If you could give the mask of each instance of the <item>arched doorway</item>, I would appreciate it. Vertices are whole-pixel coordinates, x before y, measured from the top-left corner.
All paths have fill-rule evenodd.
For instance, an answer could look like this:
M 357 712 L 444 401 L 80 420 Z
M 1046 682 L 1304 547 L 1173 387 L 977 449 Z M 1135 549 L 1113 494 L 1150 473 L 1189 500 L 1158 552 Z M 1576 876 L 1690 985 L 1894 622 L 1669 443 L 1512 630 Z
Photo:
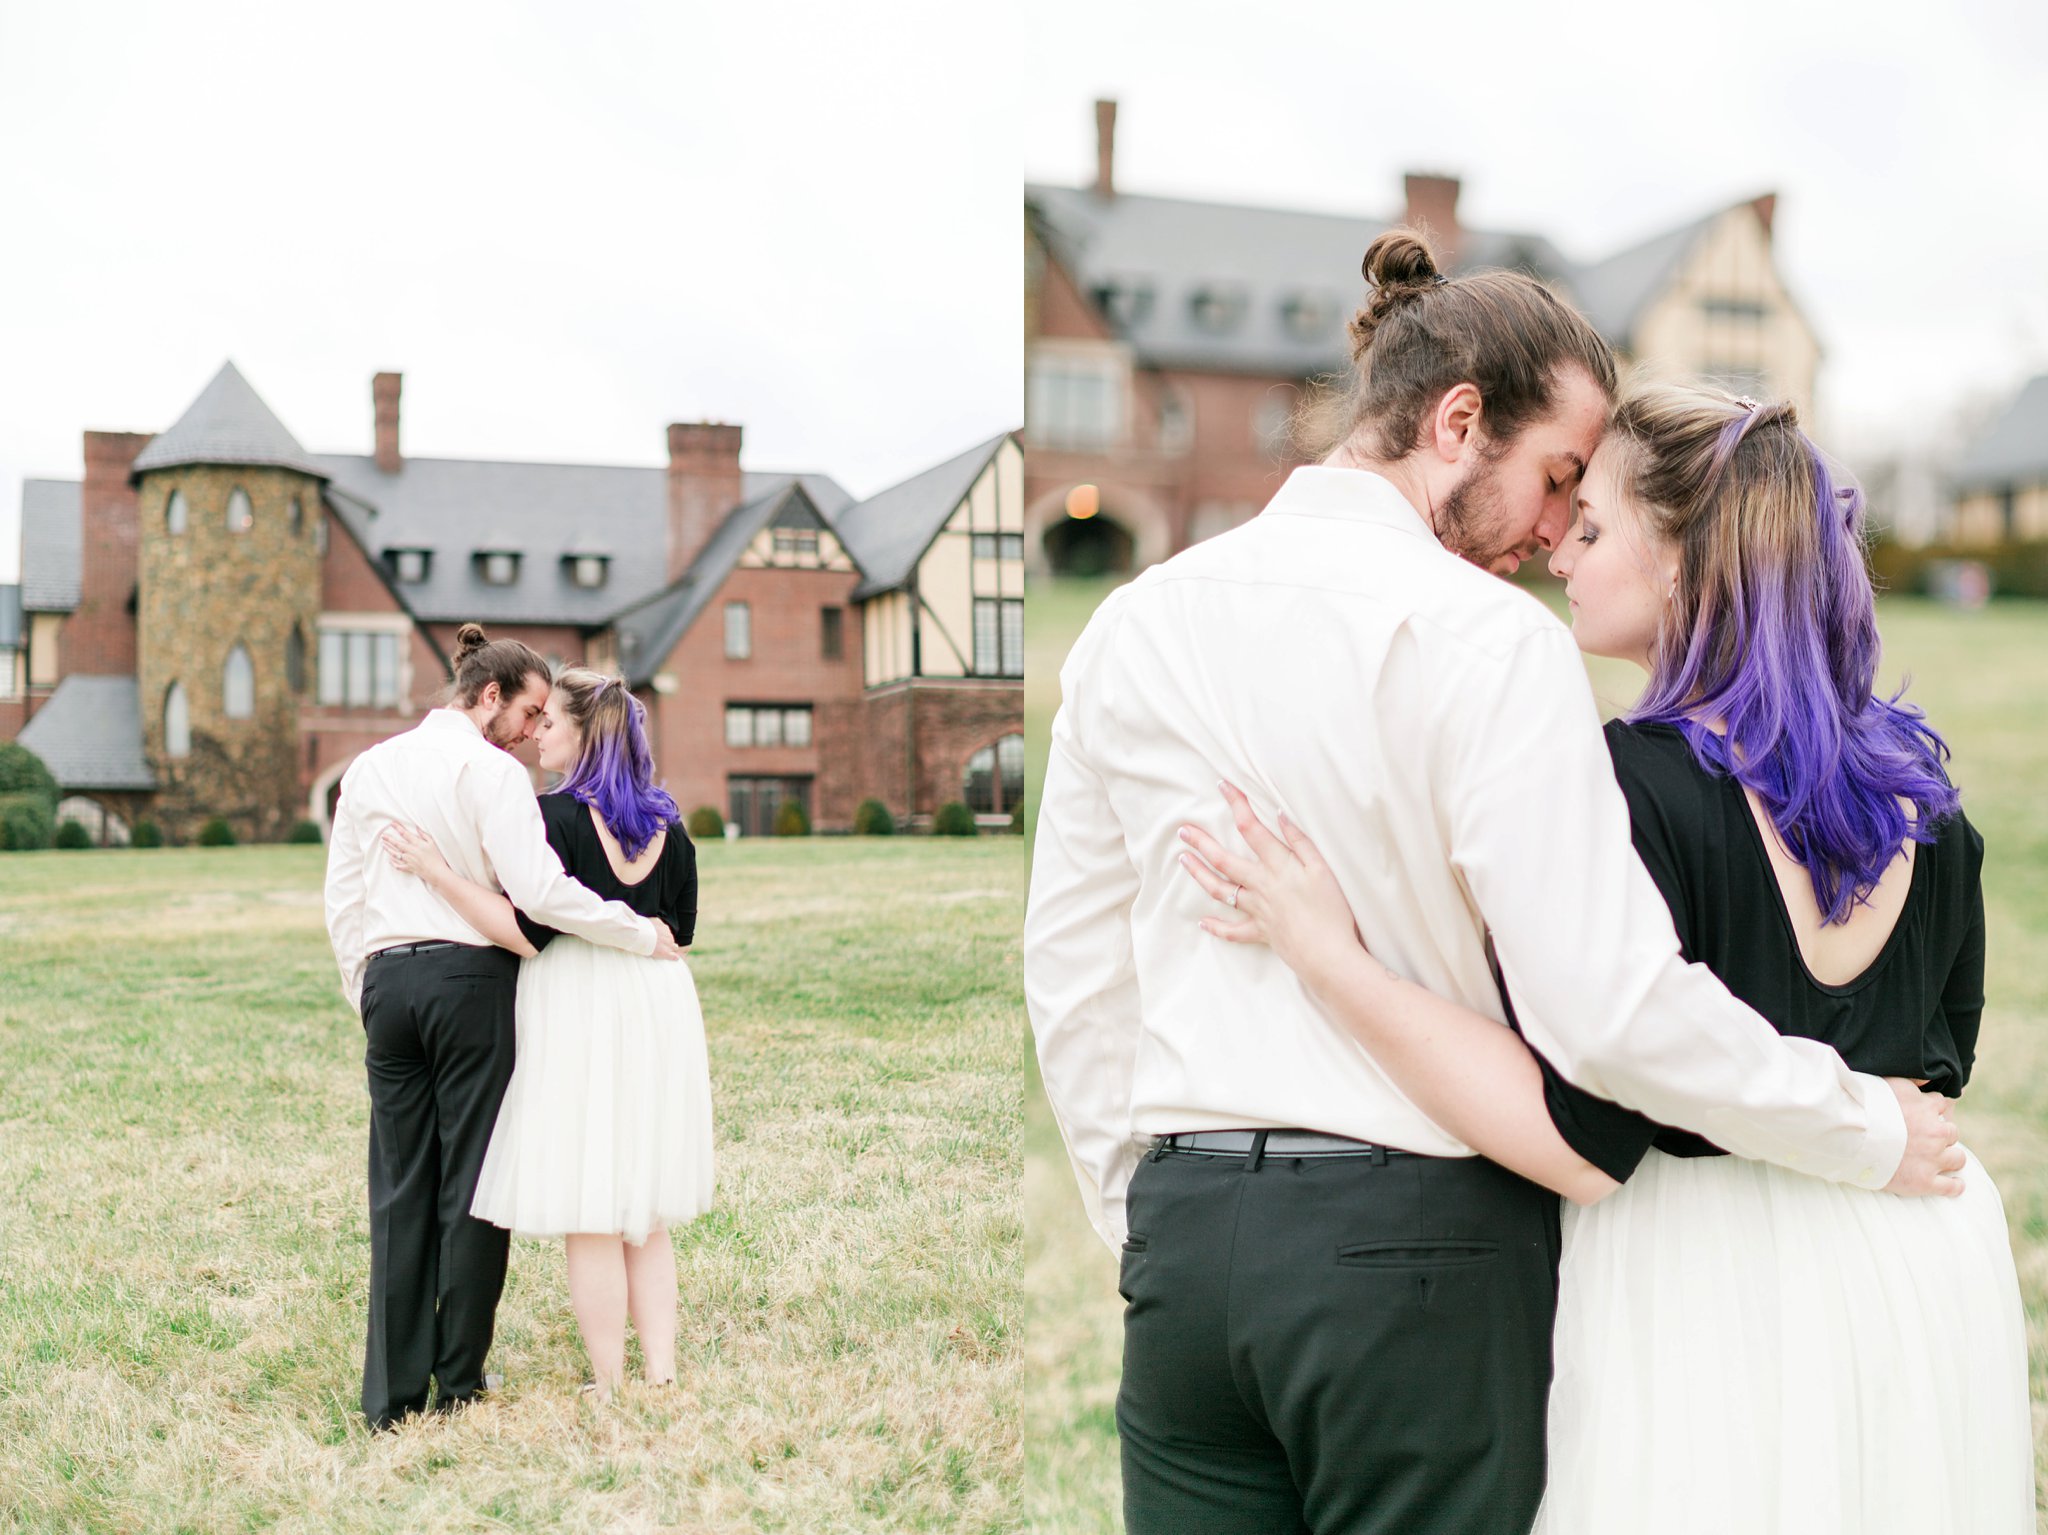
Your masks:
M 1069 517 L 1051 523 L 1042 540 L 1043 555 L 1054 576 L 1086 578 L 1129 575 L 1133 568 L 1136 541 L 1124 525 L 1109 514 L 1100 512 L 1085 519 Z
M 1173 551 L 1172 528 L 1166 510 L 1144 489 L 1126 484 L 1057 483 L 1035 490 L 1023 518 L 1030 575 L 1082 578 L 1123 578 L 1168 557 Z
M 341 780 L 354 758 L 352 755 L 322 771 L 309 790 L 306 815 L 320 826 L 324 838 L 331 835 L 335 807 L 339 799 Z

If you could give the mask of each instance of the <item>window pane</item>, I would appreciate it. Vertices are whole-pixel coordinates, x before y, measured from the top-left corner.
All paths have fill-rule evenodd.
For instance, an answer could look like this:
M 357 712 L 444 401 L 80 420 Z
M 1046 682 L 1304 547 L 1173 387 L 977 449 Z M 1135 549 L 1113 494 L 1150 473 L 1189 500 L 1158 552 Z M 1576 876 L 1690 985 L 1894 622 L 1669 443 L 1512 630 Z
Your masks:
M 227 509 L 227 526 L 230 531 L 239 532 L 246 531 L 253 521 L 250 500 L 245 490 L 237 486 L 231 491 Z
M 1020 677 L 1023 673 L 1023 636 L 1024 604 L 1023 600 L 1006 600 L 1002 603 L 1001 626 L 1002 674 Z
M 185 693 L 180 683 L 173 683 L 166 697 L 164 718 L 166 750 L 168 756 L 181 759 L 187 757 L 190 751 L 189 717 Z
M 840 659 L 844 653 L 843 631 L 843 609 L 836 607 L 821 608 L 822 657 L 826 659 Z
M 753 715 L 750 709 L 738 706 L 728 706 L 725 712 L 725 742 L 728 747 L 737 748 L 753 745 L 752 724 Z
M 731 659 L 748 659 L 751 654 L 750 610 L 748 604 L 740 601 L 725 605 L 725 655 Z
M 1022 534 L 1002 534 L 1000 538 L 1000 557 L 1004 559 L 1022 560 L 1024 556 L 1024 539 Z
M 978 815 L 995 813 L 995 751 L 991 748 L 983 748 L 970 758 L 964 775 L 963 798 L 971 811 Z
M 184 534 L 187 526 L 187 502 L 181 490 L 174 490 L 169 499 L 166 515 L 167 530 L 172 535 Z
M 754 712 L 756 744 L 762 746 L 777 746 L 782 744 L 783 711 L 776 709 L 761 709 Z
M 301 629 L 295 624 L 287 637 L 285 661 L 288 688 L 295 696 L 304 694 L 306 687 L 305 660 L 305 645 Z
M 973 670 L 977 675 L 994 675 L 1000 673 L 999 630 L 999 603 L 994 600 L 977 599 L 974 605 Z
M 253 713 L 253 673 L 249 654 L 238 644 L 230 652 L 225 662 L 223 674 L 223 711 L 228 718 L 249 718 Z
M 972 534 L 972 554 L 975 559 L 998 558 L 998 540 L 996 534 Z
M 333 631 L 321 631 L 318 637 L 319 648 L 318 669 L 318 702 L 324 705 L 337 705 L 344 701 L 344 635 Z
M 793 747 L 810 747 L 812 736 L 812 712 L 808 709 L 791 709 L 784 714 L 785 743 Z
M 379 707 L 395 707 L 398 703 L 398 636 L 390 634 L 382 634 L 374 637 L 374 668 L 373 701 Z
M 1002 737 L 997 744 L 997 759 L 1001 793 L 1001 810 L 1005 813 L 1013 812 L 1023 802 L 1024 740 L 1022 734 Z
M 346 634 L 345 701 L 350 706 L 368 705 L 371 701 L 372 663 L 371 649 L 373 636 L 365 631 Z

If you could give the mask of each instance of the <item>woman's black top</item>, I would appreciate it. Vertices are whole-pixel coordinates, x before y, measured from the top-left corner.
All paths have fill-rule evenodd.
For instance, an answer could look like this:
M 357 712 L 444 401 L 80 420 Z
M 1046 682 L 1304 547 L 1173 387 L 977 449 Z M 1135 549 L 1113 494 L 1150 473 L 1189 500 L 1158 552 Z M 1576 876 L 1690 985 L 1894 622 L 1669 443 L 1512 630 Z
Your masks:
M 1892 933 L 1873 964 L 1847 985 L 1822 984 L 1807 971 L 1760 828 L 1736 779 L 1705 770 L 1675 726 L 1613 722 L 1605 728 L 1613 764 L 1629 807 L 1635 849 L 1669 906 L 1685 960 L 1702 963 L 1784 1035 L 1817 1039 L 1833 1046 L 1853 1069 L 1875 1075 L 1927 1079 L 1929 1090 L 1956 1097 L 1969 1079 L 1983 1003 L 1984 913 L 1981 886 L 1983 840 L 1959 811 L 1937 827 L 1935 841 L 1915 847 L 1909 894 Z M 1650 1147 L 1683 1157 L 1721 1154 L 1719 1147 L 1574 1088 L 1543 1062 L 1546 1099 L 1562 1137 L 1584 1157 L 1620 1181 L 1626 1179 Z
M 680 822 L 668 825 L 665 845 L 654 865 L 637 883 L 624 883 L 615 874 L 587 806 L 566 794 L 550 793 L 538 798 L 550 845 L 560 858 L 567 874 L 604 899 L 620 901 L 639 914 L 666 922 L 679 945 L 688 946 L 693 940 L 697 901 L 697 878 L 694 846 Z M 538 923 L 522 912 L 516 914 L 522 932 L 537 949 L 544 948 L 560 930 Z

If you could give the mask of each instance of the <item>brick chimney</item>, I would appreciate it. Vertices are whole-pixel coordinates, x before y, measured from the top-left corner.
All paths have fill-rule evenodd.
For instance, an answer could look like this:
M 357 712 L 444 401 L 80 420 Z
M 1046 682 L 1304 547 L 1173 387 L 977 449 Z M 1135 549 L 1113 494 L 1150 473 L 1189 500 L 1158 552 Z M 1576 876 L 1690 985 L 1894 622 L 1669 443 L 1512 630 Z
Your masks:
M 400 404 L 402 373 L 377 372 L 372 378 L 375 427 L 375 465 L 380 472 L 393 475 L 401 470 L 403 462 L 400 450 Z
M 1440 269 L 1448 272 L 1459 263 L 1462 238 L 1457 213 L 1460 184 L 1459 178 L 1423 173 L 1409 173 L 1404 178 L 1406 205 L 1403 222 L 1408 226 L 1425 232 L 1435 253 Z
M 743 482 L 740 462 L 742 427 L 737 424 L 708 423 L 676 424 L 668 426 L 668 547 L 667 580 L 674 581 L 686 571 L 727 516 L 743 499 Z
M 80 603 L 62 630 L 63 667 L 66 674 L 131 675 L 137 670 L 136 617 L 131 603 L 137 592 L 139 523 L 137 490 L 131 482 L 132 464 L 154 434 L 90 431 L 83 433 L 84 474 L 80 492 L 82 546 Z
M 1095 102 L 1098 157 L 1094 192 L 1106 200 L 1114 197 L 1114 138 L 1117 104 L 1114 99 L 1102 99 Z
M 1767 193 L 1752 200 L 1751 205 L 1762 225 L 1767 240 L 1772 236 L 1777 194 Z

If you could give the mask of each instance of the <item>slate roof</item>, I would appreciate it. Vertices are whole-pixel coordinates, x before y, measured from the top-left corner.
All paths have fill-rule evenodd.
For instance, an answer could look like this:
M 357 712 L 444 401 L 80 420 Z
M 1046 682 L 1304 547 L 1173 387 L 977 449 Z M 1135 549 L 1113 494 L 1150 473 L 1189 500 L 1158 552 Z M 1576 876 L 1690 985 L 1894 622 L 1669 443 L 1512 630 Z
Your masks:
M 72 612 L 80 603 L 82 564 L 81 485 L 77 482 L 32 479 L 24 480 L 21 504 L 21 583 L 23 608 L 28 611 Z
M 866 577 L 853 596 L 857 601 L 898 587 L 908 580 L 920 559 L 1009 435 L 1005 432 L 987 440 L 950 459 L 882 491 L 840 513 L 836 521 L 840 536 Z
M 643 686 L 651 679 L 736 566 L 745 549 L 765 527 L 814 524 L 828 531 L 834 528 L 802 482 L 791 481 L 742 505 L 729 514 L 681 578 L 615 616 L 620 662 L 630 688 Z
M 1305 377 L 1341 369 L 1350 361 L 1346 324 L 1367 293 L 1357 269 L 1369 241 L 1394 225 L 1386 220 L 1123 194 L 1105 200 L 1090 190 L 1033 184 L 1025 190 L 1033 222 L 1081 287 L 1146 365 L 1206 371 L 1266 372 Z M 1568 294 L 1611 343 L 1626 350 L 1645 305 L 1663 290 L 1702 236 L 1733 204 L 1593 263 L 1574 263 L 1542 235 L 1465 228 L 1458 270 L 1495 267 L 1527 271 Z M 1211 330 L 1197 320 L 1194 299 L 1206 289 L 1240 294 L 1244 308 L 1235 325 Z M 1288 305 L 1307 299 L 1314 304 L 1320 322 L 1298 334 L 1287 324 Z M 1149 285 L 1150 301 L 1132 304 L 1130 293 Z
M 1580 267 L 1570 285 L 1581 309 L 1612 345 L 1630 347 L 1634 325 L 1649 302 L 1666 288 L 1701 237 L 1729 210 L 1722 209 L 1588 266 Z
M 151 790 L 157 786 L 145 756 L 136 677 L 131 676 L 73 675 L 64 678 L 49 698 L 19 732 L 17 740 L 45 763 L 63 790 Z
M 17 584 L 0 585 L 0 649 L 20 649 L 24 643 L 25 625 L 21 598 L 21 587 Z
M 324 478 L 326 472 L 319 467 L 229 360 L 171 428 L 151 441 L 134 460 L 133 473 L 190 464 L 245 464 L 283 467 Z
M 600 626 L 620 610 L 657 594 L 664 586 L 667 515 L 667 468 L 408 458 L 398 474 L 383 474 L 369 455 L 316 455 L 319 471 L 344 493 L 336 508 L 374 561 L 393 548 L 431 551 L 427 580 L 397 587 L 413 612 L 424 621 Z M 850 503 L 850 495 L 827 475 L 747 471 L 741 487 L 748 504 L 798 483 L 826 518 Z M 516 550 L 522 557 L 515 582 L 504 587 L 484 583 L 473 556 L 485 549 Z M 577 588 L 564 561 L 579 552 L 610 555 L 606 584 L 598 588 Z
M 1954 488 L 1960 491 L 1992 487 L 2038 483 L 2048 479 L 2048 373 L 2033 377 L 1994 425 L 1968 449 L 1953 475 Z
M 1350 357 L 1346 324 L 1367 293 L 1358 268 L 1369 241 L 1393 225 L 1387 220 L 1126 194 L 1105 200 L 1089 190 L 1033 184 L 1025 192 L 1057 254 L 1091 298 L 1102 288 L 1149 283 L 1151 300 L 1110 312 L 1113 324 L 1147 365 L 1308 376 L 1345 367 Z M 1545 279 L 1570 278 L 1571 264 L 1547 239 L 1527 232 L 1464 230 L 1460 269 L 1496 266 L 1527 270 Z M 1242 296 L 1241 318 L 1227 328 L 1208 328 L 1196 317 L 1195 298 L 1206 289 Z M 1288 306 L 1301 315 L 1300 330 L 1289 327 Z

